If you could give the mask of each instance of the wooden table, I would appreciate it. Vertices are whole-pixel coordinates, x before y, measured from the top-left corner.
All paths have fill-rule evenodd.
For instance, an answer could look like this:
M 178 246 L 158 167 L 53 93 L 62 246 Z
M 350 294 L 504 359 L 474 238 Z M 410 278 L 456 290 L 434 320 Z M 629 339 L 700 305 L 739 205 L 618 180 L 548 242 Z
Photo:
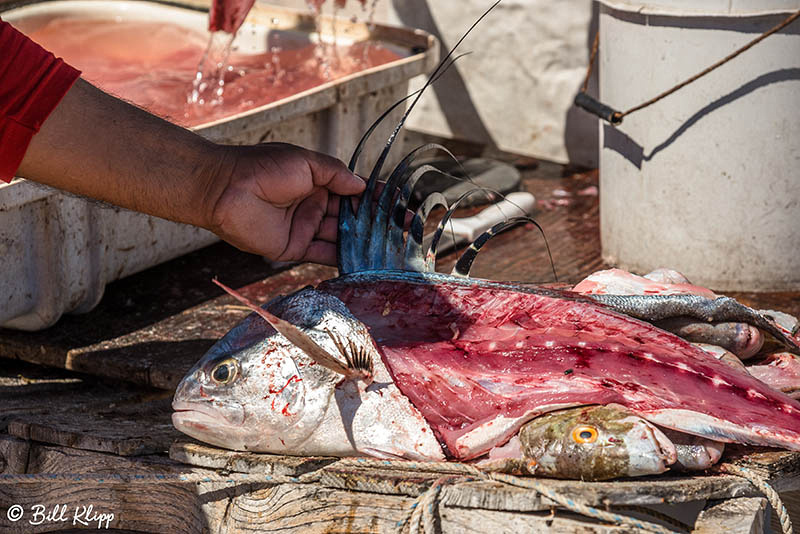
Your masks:
M 172 428 L 169 403 L 176 384 L 209 346 L 248 313 L 210 282 L 214 276 L 260 302 L 336 275 L 333 268 L 309 265 L 278 268 L 224 244 L 218 244 L 109 285 L 101 304 L 89 314 L 64 317 L 56 326 L 37 333 L 0 331 L 0 473 L 163 474 L 216 474 L 230 471 L 281 475 L 271 481 L 236 483 L 217 480 L 184 483 L 170 479 L 151 484 L 104 481 L 0 482 L 0 532 L 47 532 L 71 529 L 72 524 L 51 522 L 38 525 L 8 522 L 5 511 L 15 502 L 27 508 L 39 503 L 78 505 L 93 504 L 96 510 L 115 512 L 112 528 L 140 532 L 265 532 L 280 529 L 290 532 L 367 531 L 395 532 L 413 500 L 439 475 L 398 473 L 391 470 L 342 470 L 305 484 L 291 479 L 330 464 L 330 459 L 304 459 L 233 453 L 193 443 Z M 540 200 L 536 218 L 546 231 L 560 282 L 573 283 L 601 267 L 598 221 L 597 172 L 579 171 L 505 154 L 490 154 L 515 164 L 522 171 L 524 187 Z M 694 532 L 746 531 L 764 522 L 765 502 L 748 482 L 729 475 L 692 477 L 662 477 L 611 483 L 551 482 L 554 486 L 596 506 L 636 505 L 660 506 L 680 502 L 703 510 Z M 595 523 L 565 511 L 552 512 L 554 503 L 533 493 L 488 482 L 459 483 L 443 492 L 439 511 L 441 528 L 448 532 L 544 531 L 551 527 L 558 532 L 628 532 L 627 528 Z M 519 227 L 500 236 L 487 247 L 474 266 L 473 275 L 490 279 L 553 282 L 552 272 L 541 236 L 535 230 Z M 800 457 L 794 454 L 763 451 L 740 459 L 769 479 L 780 491 L 800 490 Z M 747 304 L 800 315 L 800 293 L 734 295 Z M 486 155 L 482 147 L 461 144 L 452 148 L 461 155 Z M 441 270 L 449 270 L 458 256 L 454 253 L 440 260 Z

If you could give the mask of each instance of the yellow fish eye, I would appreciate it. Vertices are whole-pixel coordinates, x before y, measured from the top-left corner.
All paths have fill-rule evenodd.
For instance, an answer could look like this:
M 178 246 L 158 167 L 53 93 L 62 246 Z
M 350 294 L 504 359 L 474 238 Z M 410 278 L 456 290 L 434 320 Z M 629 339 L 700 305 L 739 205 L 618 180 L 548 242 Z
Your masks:
M 598 430 L 594 427 L 585 425 L 581 425 L 576 427 L 572 432 L 572 438 L 576 443 L 583 444 L 588 443 L 592 443 L 596 441 L 598 437 Z
M 234 380 L 238 373 L 238 365 L 235 359 L 229 358 L 217 364 L 213 369 L 210 375 L 213 381 L 222 385 L 227 384 Z

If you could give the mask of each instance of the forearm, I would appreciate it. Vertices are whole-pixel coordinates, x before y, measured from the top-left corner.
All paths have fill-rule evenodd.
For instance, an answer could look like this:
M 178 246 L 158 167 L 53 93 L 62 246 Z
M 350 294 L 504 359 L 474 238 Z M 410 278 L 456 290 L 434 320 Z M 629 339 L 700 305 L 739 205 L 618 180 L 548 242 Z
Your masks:
M 225 185 L 214 183 L 213 177 L 220 175 L 220 167 L 227 164 L 223 149 L 195 134 L 104 93 L 87 82 L 79 79 L 44 123 L 32 140 L 19 169 L 19 175 L 47 185 L 130 209 L 198 226 L 208 226 L 209 204 Z

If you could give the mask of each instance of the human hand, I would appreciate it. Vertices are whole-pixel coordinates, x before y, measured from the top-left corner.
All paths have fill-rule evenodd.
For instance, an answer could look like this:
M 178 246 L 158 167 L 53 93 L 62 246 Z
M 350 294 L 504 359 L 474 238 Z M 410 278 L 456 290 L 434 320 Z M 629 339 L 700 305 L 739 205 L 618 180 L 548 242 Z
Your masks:
M 352 195 L 360 193 L 365 187 L 364 181 L 352 174 L 340 160 L 290 144 L 269 143 L 253 146 L 219 146 L 221 152 L 218 166 L 208 185 L 205 205 L 207 227 L 225 240 L 243 250 L 263 255 L 274 261 L 306 261 L 335 265 L 336 258 L 337 221 L 340 195 Z

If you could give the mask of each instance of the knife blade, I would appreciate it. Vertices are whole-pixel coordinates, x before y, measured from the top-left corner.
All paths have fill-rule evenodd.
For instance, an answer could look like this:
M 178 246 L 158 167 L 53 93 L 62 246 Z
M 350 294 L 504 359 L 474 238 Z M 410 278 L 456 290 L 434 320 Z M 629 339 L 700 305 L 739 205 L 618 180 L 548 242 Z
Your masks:
M 447 224 L 437 246 L 437 255 L 470 243 L 495 224 L 516 216 L 530 215 L 534 211 L 536 198 L 530 192 L 516 192 L 506 195 L 505 199 L 497 203 L 490 205 L 476 215 L 460 218 L 452 218 Z M 431 232 L 423 238 L 423 250 L 428 250 L 435 232 Z

